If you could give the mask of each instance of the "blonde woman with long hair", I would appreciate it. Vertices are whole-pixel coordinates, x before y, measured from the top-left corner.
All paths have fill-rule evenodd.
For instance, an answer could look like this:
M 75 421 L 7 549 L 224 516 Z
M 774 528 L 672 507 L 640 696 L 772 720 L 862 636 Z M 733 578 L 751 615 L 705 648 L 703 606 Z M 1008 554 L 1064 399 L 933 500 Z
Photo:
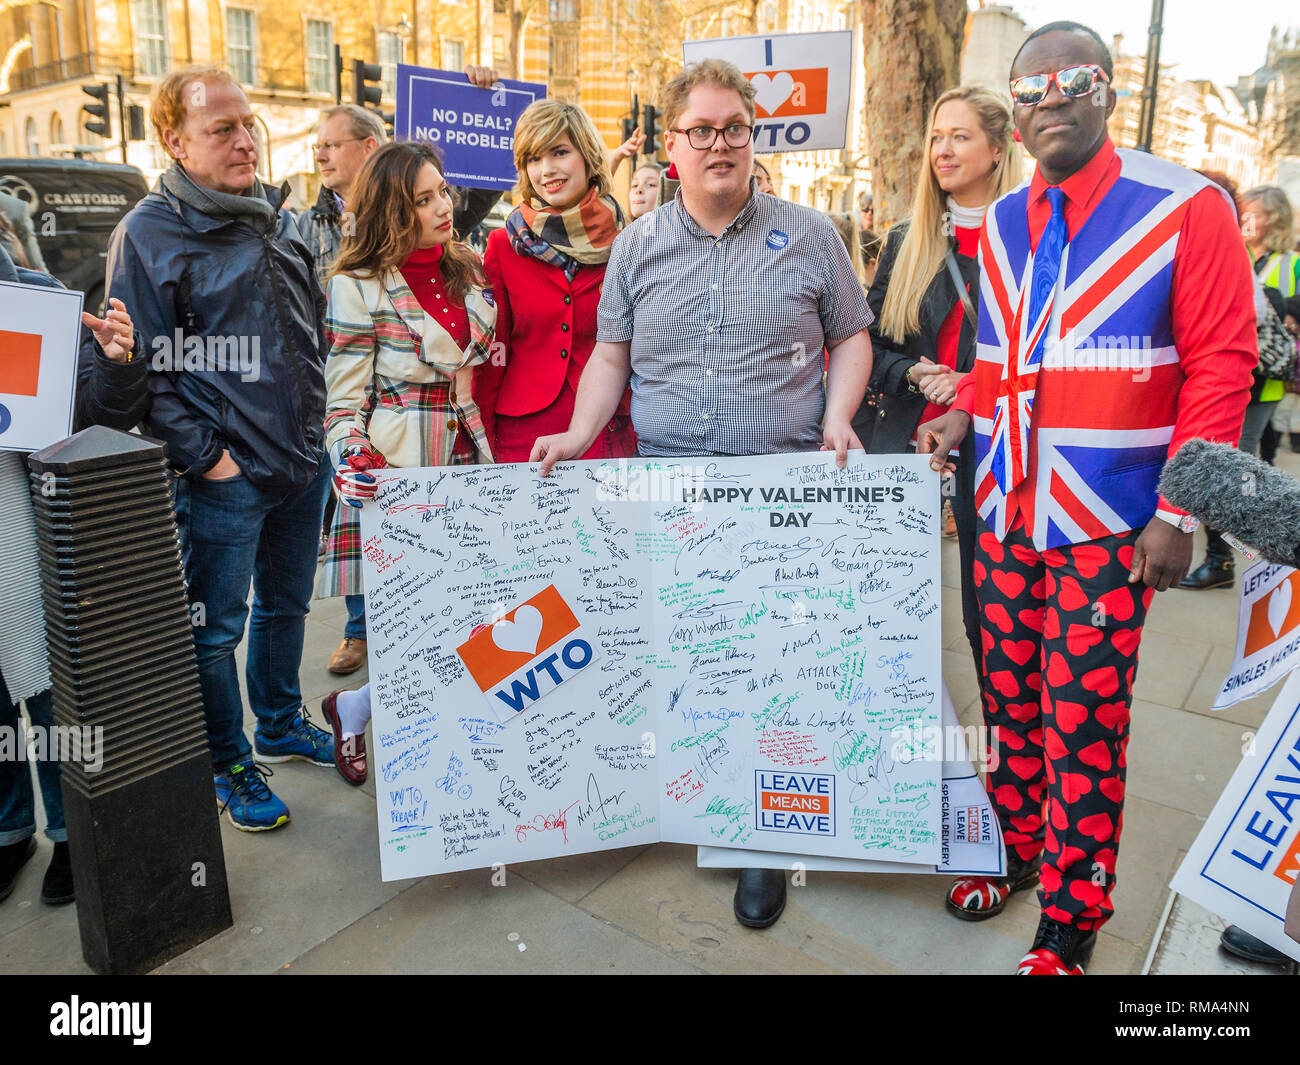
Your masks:
M 981 86 L 964 86 L 942 93 L 931 111 L 927 129 L 927 161 L 917 181 L 910 220 L 895 225 L 889 232 L 867 300 L 877 319 L 870 330 L 874 362 L 871 384 L 876 406 L 864 403 L 853 428 L 871 453 L 901 453 L 913 449 L 917 425 L 947 411 L 961 379 L 974 368 L 975 324 L 979 287 L 976 254 L 985 208 L 1018 183 L 1018 161 L 1013 158 L 1010 109 L 1003 96 Z M 951 497 L 961 554 L 963 620 L 977 668 L 981 660 L 979 624 L 971 565 L 975 531 L 972 454 L 964 446 L 956 461 L 955 490 Z M 953 271 L 961 277 L 961 292 L 953 280 Z

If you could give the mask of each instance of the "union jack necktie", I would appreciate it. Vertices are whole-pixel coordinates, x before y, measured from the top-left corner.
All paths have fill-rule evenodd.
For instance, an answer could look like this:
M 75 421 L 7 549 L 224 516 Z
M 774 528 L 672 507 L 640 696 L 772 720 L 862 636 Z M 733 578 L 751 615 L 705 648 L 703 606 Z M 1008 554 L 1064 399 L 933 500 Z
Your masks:
M 1018 335 L 1010 339 L 1011 349 L 1004 364 L 995 409 L 991 445 L 993 474 L 1004 494 L 1009 494 L 1026 478 L 1028 470 L 1028 438 L 1038 373 L 1043 359 L 1054 294 L 1067 237 L 1067 228 L 1064 215 L 1064 192 L 1058 187 L 1049 187 L 1045 192 L 1052 211 L 1033 257 L 1027 319 Z M 1021 334 L 1026 339 L 1023 348 L 1019 342 Z

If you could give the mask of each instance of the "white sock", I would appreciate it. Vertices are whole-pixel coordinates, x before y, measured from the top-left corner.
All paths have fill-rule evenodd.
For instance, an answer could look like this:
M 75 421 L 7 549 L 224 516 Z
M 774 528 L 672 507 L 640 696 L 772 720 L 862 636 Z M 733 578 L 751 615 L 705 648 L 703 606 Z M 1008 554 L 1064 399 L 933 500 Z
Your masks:
M 368 683 L 359 689 L 340 692 L 335 703 L 343 737 L 362 734 L 371 718 L 370 691 L 370 684 Z

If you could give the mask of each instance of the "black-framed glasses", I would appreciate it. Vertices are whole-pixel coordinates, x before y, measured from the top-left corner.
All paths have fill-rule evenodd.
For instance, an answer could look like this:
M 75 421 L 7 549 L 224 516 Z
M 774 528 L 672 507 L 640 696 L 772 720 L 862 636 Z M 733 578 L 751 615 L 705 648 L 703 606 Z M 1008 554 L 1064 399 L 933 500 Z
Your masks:
M 1051 84 L 1055 82 L 1063 96 L 1074 99 L 1085 96 L 1092 92 L 1099 80 L 1107 84 L 1110 78 L 1096 63 L 1069 67 L 1054 73 L 1038 73 L 1025 75 L 1010 81 L 1011 96 L 1017 105 L 1032 106 L 1042 101 L 1050 89 Z
M 753 129 L 752 125 L 733 124 L 725 127 L 695 126 L 688 129 L 672 128 L 670 132 L 685 134 L 691 147 L 697 150 L 707 150 L 713 147 L 720 132 L 723 136 L 724 142 L 729 147 L 738 149 L 747 145 L 752 137 Z

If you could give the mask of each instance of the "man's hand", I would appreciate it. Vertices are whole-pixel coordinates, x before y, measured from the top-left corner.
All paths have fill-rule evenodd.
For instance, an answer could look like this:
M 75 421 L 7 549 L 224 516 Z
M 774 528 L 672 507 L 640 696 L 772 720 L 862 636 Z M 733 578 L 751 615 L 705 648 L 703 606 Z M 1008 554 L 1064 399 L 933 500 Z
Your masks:
M 218 462 L 201 476 L 205 479 L 217 481 L 231 479 L 240 475 L 242 471 L 231 457 L 228 450 L 223 450 L 222 455 Z
M 500 79 L 496 70 L 490 67 L 469 65 L 464 68 L 464 73 L 472 86 L 484 89 L 488 89 L 497 83 Z
M 92 333 L 106 356 L 111 360 L 118 363 L 126 362 L 134 344 L 134 333 L 132 321 L 121 299 L 110 298 L 109 303 L 110 307 L 104 319 L 100 319 L 87 312 L 82 312 L 82 322 Z
M 939 472 L 954 472 L 955 464 L 947 459 L 952 449 L 960 445 L 967 435 L 971 420 L 969 414 L 959 410 L 950 411 L 917 427 L 917 452 L 923 454 L 931 454 L 930 468 Z
M 556 463 L 581 456 L 586 451 L 589 444 L 572 431 L 538 438 L 535 442 L 529 457 L 529 463 L 540 462 L 539 474 L 543 477 L 547 477 Z
M 1193 557 L 1193 535 L 1182 531 L 1158 517 L 1153 517 L 1136 540 L 1128 583 L 1142 582 L 1158 591 L 1165 591 L 1179 582 L 1188 573 Z
M 846 467 L 848 450 L 853 449 L 863 450 L 862 445 L 848 422 L 828 422 L 823 425 L 823 443 L 821 449 L 825 451 L 832 450 L 836 451 L 836 465 L 841 468 Z

